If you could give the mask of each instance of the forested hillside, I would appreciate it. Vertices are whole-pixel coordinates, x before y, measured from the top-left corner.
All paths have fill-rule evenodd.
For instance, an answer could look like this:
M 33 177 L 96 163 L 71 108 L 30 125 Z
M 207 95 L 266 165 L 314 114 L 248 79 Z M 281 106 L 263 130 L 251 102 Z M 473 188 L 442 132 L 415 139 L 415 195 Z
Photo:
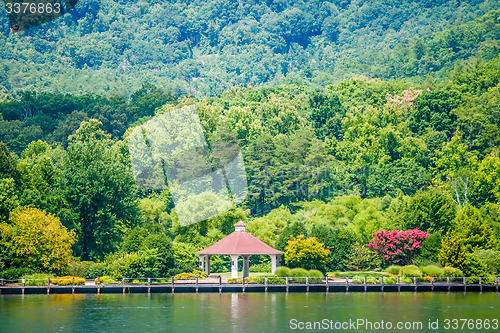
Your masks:
M 82 1 L 74 11 L 59 20 L 20 34 L 9 34 L 6 20 L 0 21 L 4 31 L 0 40 L 0 276 L 14 279 L 34 271 L 95 277 L 107 274 L 113 279 L 128 277 L 163 277 L 182 272 L 191 272 L 198 264 L 194 253 L 231 233 L 237 220 L 245 221 L 250 232 L 273 247 L 284 250 L 291 236 L 317 237 L 328 257 L 322 271 L 386 268 L 389 264 L 437 264 L 461 269 L 468 276 L 500 275 L 500 73 L 499 36 L 500 11 L 497 2 L 433 1 L 408 2 L 371 1 L 297 2 L 271 1 L 120 2 Z M 129 147 L 130 133 L 155 117 L 194 104 L 209 145 L 226 138 L 238 144 L 244 160 L 249 192 L 244 201 L 223 213 L 196 224 L 182 226 L 169 188 L 155 190 L 140 188 L 133 177 Z M 390 261 L 368 246 L 377 230 L 408 230 L 425 238 L 414 257 Z M 205 191 L 192 206 L 201 212 L 218 199 L 216 193 Z M 213 256 L 213 271 L 227 271 L 229 258 Z M 252 263 L 268 269 L 268 258 L 253 256 Z
M 128 97 L 145 83 L 152 83 L 177 95 L 214 96 L 236 85 L 253 86 L 262 84 L 307 83 L 320 87 L 357 75 L 384 78 L 397 78 L 417 76 L 417 81 L 442 69 L 452 69 L 455 60 L 477 55 L 490 61 L 498 51 L 498 12 L 471 23 L 467 23 L 500 6 L 497 1 L 408 1 L 367 0 L 363 1 L 255 1 L 251 0 L 169 1 L 119 1 L 81 0 L 75 9 L 57 20 L 22 33 L 9 33 L 9 25 L 4 12 L 0 13 L 0 97 L 18 96 L 21 91 L 32 90 L 59 93 L 118 93 Z
M 236 87 L 214 98 L 202 99 L 186 98 L 178 99 L 147 85 L 129 100 L 119 97 L 26 94 L 21 101 L 2 103 L 2 114 L 15 114 L 18 109 L 32 114 L 23 114 L 23 122 L 42 114 L 48 125 L 54 122 L 44 110 L 64 110 L 70 121 L 57 129 L 40 128 L 40 140 L 31 142 L 23 151 L 16 136 L 1 145 L 1 212 L 3 221 L 36 221 L 37 211 L 19 207 L 32 206 L 52 214 L 47 219 L 60 219 L 64 228 L 74 232 L 73 255 L 86 259 L 106 261 L 99 268 L 110 270 L 142 264 L 143 274 L 163 275 L 195 268 L 197 258 L 192 253 L 218 240 L 233 230 L 233 224 L 240 220 L 247 221 L 249 231 L 269 244 L 284 250 L 288 236 L 308 235 L 317 237 L 331 252 L 325 269 L 334 270 L 374 268 L 382 264 L 365 245 L 379 228 L 404 230 L 418 228 L 430 234 L 416 260 L 421 263 L 435 262 L 460 268 L 470 275 L 498 272 L 500 228 L 500 160 L 498 156 L 500 97 L 500 60 L 499 56 L 488 62 L 466 62 L 453 71 L 444 83 L 411 87 L 406 81 L 384 81 L 373 79 L 349 79 L 321 91 L 298 85 L 255 88 Z M 243 204 L 208 220 L 186 227 L 180 226 L 169 190 L 144 190 L 135 185 L 128 156 L 126 123 L 139 125 L 157 114 L 195 103 L 208 140 L 214 140 L 222 135 L 234 137 L 243 152 L 250 191 Z M 16 272 L 49 268 L 41 263 L 24 263 L 16 259 L 16 242 L 10 242 L 12 222 L 4 223 L 3 264 Z M 213 269 L 225 271 L 228 258 L 214 258 Z M 5 126 L 22 120 L 2 121 Z M 208 200 L 216 200 L 215 194 L 207 193 Z M 49 107 L 51 101 L 60 107 Z M 80 111 L 69 112 L 73 107 Z

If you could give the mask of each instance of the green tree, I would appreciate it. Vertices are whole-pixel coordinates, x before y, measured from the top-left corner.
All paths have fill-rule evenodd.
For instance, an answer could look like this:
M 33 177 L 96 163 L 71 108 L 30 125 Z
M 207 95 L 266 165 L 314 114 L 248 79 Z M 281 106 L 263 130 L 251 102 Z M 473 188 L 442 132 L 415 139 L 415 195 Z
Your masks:
M 323 244 L 317 241 L 317 239 L 313 237 L 309 238 L 305 238 L 304 235 L 299 235 L 296 239 L 293 235 L 288 242 L 288 245 L 285 250 L 285 263 L 291 267 L 299 267 L 307 269 L 323 269 L 327 261 L 327 258 L 330 251 L 324 248 Z
M 135 194 L 135 185 L 130 167 L 124 163 L 118 149 L 104 132 L 99 129 L 99 122 L 91 120 L 91 122 L 83 122 L 78 131 L 71 137 L 63 167 L 62 182 L 65 198 L 79 217 L 79 226 L 77 230 L 77 253 L 85 259 L 103 259 L 106 254 L 116 250 L 120 241 L 123 227 L 135 226 L 137 213 Z
M 55 271 L 59 271 L 65 268 L 71 260 L 72 254 L 71 246 L 75 241 L 75 235 L 74 231 L 69 231 L 63 226 L 58 218 L 53 215 L 35 208 L 21 207 L 12 212 L 9 222 L 5 222 L 0 224 L 1 241 L 7 256 L 5 259 L 13 266 L 24 267 L 28 267 L 35 270 Z
M 0 180 L 0 222 L 4 222 L 8 220 L 10 214 L 19 204 L 17 193 L 14 180 L 11 178 L 4 178 Z
M 449 231 L 442 240 L 441 247 L 438 254 L 438 258 L 439 262 L 443 267 L 448 266 L 461 269 L 465 266 L 466 256 L 467 252 L 459 234 L 453 231 Z
M 461 239 L 467 252 L 471 253 L 477 250 L 494 248 L 497 241 L 494 236 L 493 230 L 491 228 L 483 219 L 478 209 L 468 204 L 457 216 L 454 221 L 454 228 Z
M 286 226 L 284 229 L 283 229 L 275 243 L 276 249 L 283 251 L 285 250 L 287 246 L 290 239 L 298 237 L 301 235 L 306 236 L 308 235 L 307 231 L 303 223 L 299 222 L 300 221 L 296 221 Z
M 419 228 L 420 230 L 432 232 L 441 232 L 446 233 L 452 226 L 452 222 L 456 215 L 457 207 L 451 196 L 446 192 L 438 188 L 431 188 L 425 191 L 419 191 L 411 198 L 408 206 L 402 215 L 405 220 L 403 226 L 406 229 L 410 229 Z

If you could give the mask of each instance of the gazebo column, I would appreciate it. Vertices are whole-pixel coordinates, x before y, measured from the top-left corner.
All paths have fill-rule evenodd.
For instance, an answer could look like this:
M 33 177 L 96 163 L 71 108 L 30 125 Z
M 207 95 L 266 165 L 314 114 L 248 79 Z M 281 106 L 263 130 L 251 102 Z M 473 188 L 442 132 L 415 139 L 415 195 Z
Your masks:
M 204 266 L 205 256 L 201 255 L 199 257 L 199 267 L 201 271 L 204 271 Z
M 211 257 L 210 255 L 206 255 L 205 258 L 205 273 L 208 275 L 210 275 L 210 257 Z
M 238 278 L 238 259 L 239 255 L 231 255 L 231 259 L 232 263 L 231 264 L 231 278 Z
M 249 275 L 249 256 L 247 255 L 248 256 L 243 256 L 243 277 L 248 277 Z
M 278 256 L 280 256 L 276 254 L 272 254 L 270 255 L 271 261 L 271 274 L 275 274 L 276 268 L 277 268 L 277 264 Z

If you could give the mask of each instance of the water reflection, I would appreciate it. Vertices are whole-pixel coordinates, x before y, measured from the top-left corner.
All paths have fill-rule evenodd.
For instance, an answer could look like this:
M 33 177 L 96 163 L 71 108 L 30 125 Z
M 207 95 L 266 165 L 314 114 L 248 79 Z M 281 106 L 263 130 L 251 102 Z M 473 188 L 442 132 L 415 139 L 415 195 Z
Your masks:
M 475 294 L 449 293 L 385 293 L 381 294 L 371 293 L 331 293 L 327 295 L 322 293 L 289 293 L 259 293 L 233 294 L 204 293 L 200 294 L 153 294 L 49 295 L 0 295 L 0 332 L 52 332 L 56 331 L 89 332 L 138 332 L 142 333 L 162 331 L 175 332 L 281 332 L 290 330 L 290 320 L 307 321 L 321 321 L 325 319 L 336 321 L 356 320 L 360 318 L 372 321 L 420 321 L 427 324 L 431 320 L 449 318 L 496 318 L 500 307 L 500 298 L 494 293 Z

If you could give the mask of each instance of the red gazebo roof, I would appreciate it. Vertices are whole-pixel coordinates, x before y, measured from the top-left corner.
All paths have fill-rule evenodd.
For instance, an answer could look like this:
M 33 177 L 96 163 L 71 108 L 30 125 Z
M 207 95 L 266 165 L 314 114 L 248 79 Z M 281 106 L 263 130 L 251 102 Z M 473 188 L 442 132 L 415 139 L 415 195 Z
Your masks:
M 246 226 L 241 220 L 235 224 L 235 231 L 211 246 L 195 253 L 201 255 L 224 255 L 237 254 L 244 255 L 249 254 L 253 255 L 260 254 L 266 255 L 273 254 L 283 254 L 284 252 L 275 249 L 260 240 L 244 230 Z

